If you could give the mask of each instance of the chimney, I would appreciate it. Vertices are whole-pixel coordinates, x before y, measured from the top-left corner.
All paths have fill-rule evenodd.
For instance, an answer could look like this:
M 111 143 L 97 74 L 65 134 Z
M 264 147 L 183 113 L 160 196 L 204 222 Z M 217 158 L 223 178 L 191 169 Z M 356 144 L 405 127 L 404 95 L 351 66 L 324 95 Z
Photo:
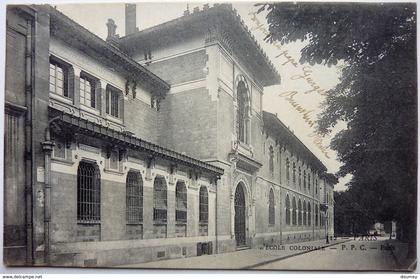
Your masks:
M 108 19 L 107 24 L 106 22 L 107 28 L 107 36 L 106 41 L 112 44 L 112 45 L 116 46 L 118 45 L 118 41 L 119 35 L 116 34 L 116 30 L 117 26 L 114 21 L 113 19 Z
M 125 30 L 126 35 L 128 35 L 134 33 L 139 30 L 136 27 L 136 4 L 125 4 Z

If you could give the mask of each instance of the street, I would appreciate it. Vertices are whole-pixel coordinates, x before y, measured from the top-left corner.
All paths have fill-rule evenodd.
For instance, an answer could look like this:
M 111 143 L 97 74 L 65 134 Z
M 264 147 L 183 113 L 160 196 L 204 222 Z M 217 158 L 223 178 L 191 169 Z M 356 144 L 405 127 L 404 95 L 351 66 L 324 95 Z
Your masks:
M 387 244 L 387 239 L 377 239 L 379 240 L 362 241 L 354 240 L 344 243 L 328 247 L 321 250 L 314 251 L 282 260 L 280 260 L 254 267 L 256 269 L 287 270 L 391 270 L 400 268 L 391 252 L 394 246 Z

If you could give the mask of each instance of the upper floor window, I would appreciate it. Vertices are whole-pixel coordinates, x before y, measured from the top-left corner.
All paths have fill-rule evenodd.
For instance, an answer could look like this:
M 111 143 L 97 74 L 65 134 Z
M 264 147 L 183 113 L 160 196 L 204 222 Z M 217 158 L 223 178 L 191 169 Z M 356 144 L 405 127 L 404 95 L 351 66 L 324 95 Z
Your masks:
M 298 170 L 298 183 L 300 190 L 302 185 L 301 171 L 301 167 L 299 167 Z
M 311 181 L 311 177 L 309 173 L 308 174 L 308 191 L 310 191 L 311 187 L 311 183 L 310 185 Z
M 140 172 L 129 171 L 127 175 L 126 184 L 126 218 L 128 224 L 140 224 L 143 220 L 143 183 Z
M 187 220 L 187 192 L 186 187 L 184 182 L 177 182 L 176 187 L 175 198 L 176 196 L 176 203 L 175 208 L 176 206 L 176 211 L 175 218 L 177 222 L 186 222 Z
M 239 142 L 240 141 L 244 143 L 248 143 L 248 135 L 247 137 L 248 129 L 248 120 L 249 106 L 248 102 L 249 98 L 248 94 L 249 94 L 246 84 L 242 79 L 238 84 L 237 89 L 237 129 Z
M 65 67 L 57 62 L 53 61 L 50 61 L 50 66 L 49 89 L 50 93 L 52 93 L 60 95 L 65 97 L 69 97 L 69 94 L 67 86 L 68 80 L 67 73 Z
M 318 180 L 316 180 L 315 183 L 315 192 L 317 195 L 318 191 Z
M 269 225 L 274 225 L 275 223 L 275 205 L 274 194 L 273 189 L 270 189 L 269 196 Z
M 286 178 L 288 182 L 290 179 L 290 163 L 288 158 L 286 158 Z
M 274 171 L 274 151 L 272 146 L 270 146 L 269 149 L 269 170 L 271 175 L 273 175 Z
M 80 103 L 86 106 L 94 108 L 98 108 L 100 103 L 97 99 L 97 97 L 96 90 L 98 82 L 97 79 L 94 78 L 82 72 L 80 76 L 79 82 L 80 96 Z
M 113 87 L 108 85 L 106 89 L 106 113 L 112 116 L 117 118 L 121 118 L 122 114 L 122 106 L 121 102 L 122 98 L 122 92 L 119 90 Z
M 200 188 L 199 195 L 199 222 L 202 223 L 208 223 L 208 194 L 207 189 L 205 186 L 201 186 Z
M 293 164 L 293 183 L 296 183 L 296 165 L 294 161 Z
M 100 174 L 98 166 L 94 163 L 86 162 L 82 161 L 79 165 L 77 175 L 77 218 L 78 222 L 85 223 L 99 223 L 101 218 L 100 205 Z
M 306 189 L 306 170 L 304 170 L 303 173 L 303 185 L 305 191 Z
M 290 219 L 291 221 L 290 215 L 291 211 L 290 204 L 290 200 L 288 195 L 286 195 L 286 202 L 285 200 L 286 208 L 286 224 L 289 225 L 290 225 Z

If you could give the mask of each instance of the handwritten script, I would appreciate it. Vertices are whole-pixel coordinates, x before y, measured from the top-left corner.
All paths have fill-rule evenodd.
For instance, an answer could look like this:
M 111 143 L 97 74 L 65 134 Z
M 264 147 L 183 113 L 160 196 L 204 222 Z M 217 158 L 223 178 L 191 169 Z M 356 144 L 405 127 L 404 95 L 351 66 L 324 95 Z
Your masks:
M 274 57 L 282 59 L 281 65 L 284 66 L 289 64 L 301 71 L 302 73 L 291 76 L 290 79 L 294 81 L 301 80 L 311 87 L 310 89 L 303 92 L 303 94 L 316 93 L 322 96 L 327 96 L 326 90 L 321 87 L 312 76 L 312 67 L 306 65 L 302 67 L 294 57 L 289 54 L 288 50 L 284 50 L 279 42 L 273 42 L 273 46 L 279 50 L 279 54 Z M 312 139 L 313 142 L 329 160 L 328 147 L 324 145 L 322 136 L 317 133 L 315 129 L 316 121 L 312 116 L 314 112 L 313 110 L 309 110 L 297 101 L 294 97 L 301 92 L 296 91 L 287 91 L 279 94 L 278 96 L 282 98 L 286 101 L 301 115 L 303 119 L 313 131 L 307 135 Z M 250 29 L 259 31 L 266 36 L 270 34 L 263 23 L 257 18 L 257 12 L 250 12 L 251 20 L 255 25 Z

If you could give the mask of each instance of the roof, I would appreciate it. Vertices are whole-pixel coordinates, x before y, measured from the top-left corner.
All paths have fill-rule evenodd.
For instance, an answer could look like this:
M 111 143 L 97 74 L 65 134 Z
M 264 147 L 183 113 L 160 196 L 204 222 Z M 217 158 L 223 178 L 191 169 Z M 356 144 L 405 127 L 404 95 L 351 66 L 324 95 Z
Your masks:
M 298 153 L 302 157 L 303 157 L 322 172 L 325 172 L 327 169 L 323 163 L 303 144 L 297 136 L 288 129 L 285 125 L 276 115 L 266 111 L 263 111 L 263 115 L 264 129 L 269 132 L 273 133 L 276 138 L 289 147 L 293 152 Z
M 119 39 L 119 47 L 128 53 L 135 51 L 144 47 L 151 48 L 162 45 L 166 45 L 187 35 L 207 33 L 211 27 L 215 27 L 227 34 L 228 39 L 232 47 L 234 54 L 243 61 L 247 68 L 263 86 L 275 85 L 280 83 L 280 76 L 273 64 L 254 37 L 236 10 L 232 8 L 232 4 L 214 4 L 214 7 L 206 7 L 200 11 L 196 9 L 191 13 L 187 13 L 183 16 L 173 20 L 130 34 Z
M 176 161 L 184 165 L 196 168 L 214 175 L 219 176 L 223 175 L 224 170 L 218 167 L 191 157 L 143 140 L 131 134 L 123 132 L 98 124 L 77 116 L 55 109 L 50 107 L 51 118 L 55 119 L 65 126 L 67 130 L 76 129 L 78 132 L 93 136 L 114 144 L 118 144 L 138 150 L 149 152 L 154 156 L 169 160 Z
M 50 26 L 52 35 L 61 39 L 73 47 L 80 49 L 89 55 L 97 58 L 104 63 L 108 63 L 110 67 L 116 68 L 120 72 L 125 73 L 125 75 L 141 80 L 143 86 L 155 93 L 164 94 L 169 90 L 170 85 L 134 60 L 129 56 L 117 48 L 102 39 L 65 15 L 56 9 L 48 5 L 45 5 L 50 15 Z

